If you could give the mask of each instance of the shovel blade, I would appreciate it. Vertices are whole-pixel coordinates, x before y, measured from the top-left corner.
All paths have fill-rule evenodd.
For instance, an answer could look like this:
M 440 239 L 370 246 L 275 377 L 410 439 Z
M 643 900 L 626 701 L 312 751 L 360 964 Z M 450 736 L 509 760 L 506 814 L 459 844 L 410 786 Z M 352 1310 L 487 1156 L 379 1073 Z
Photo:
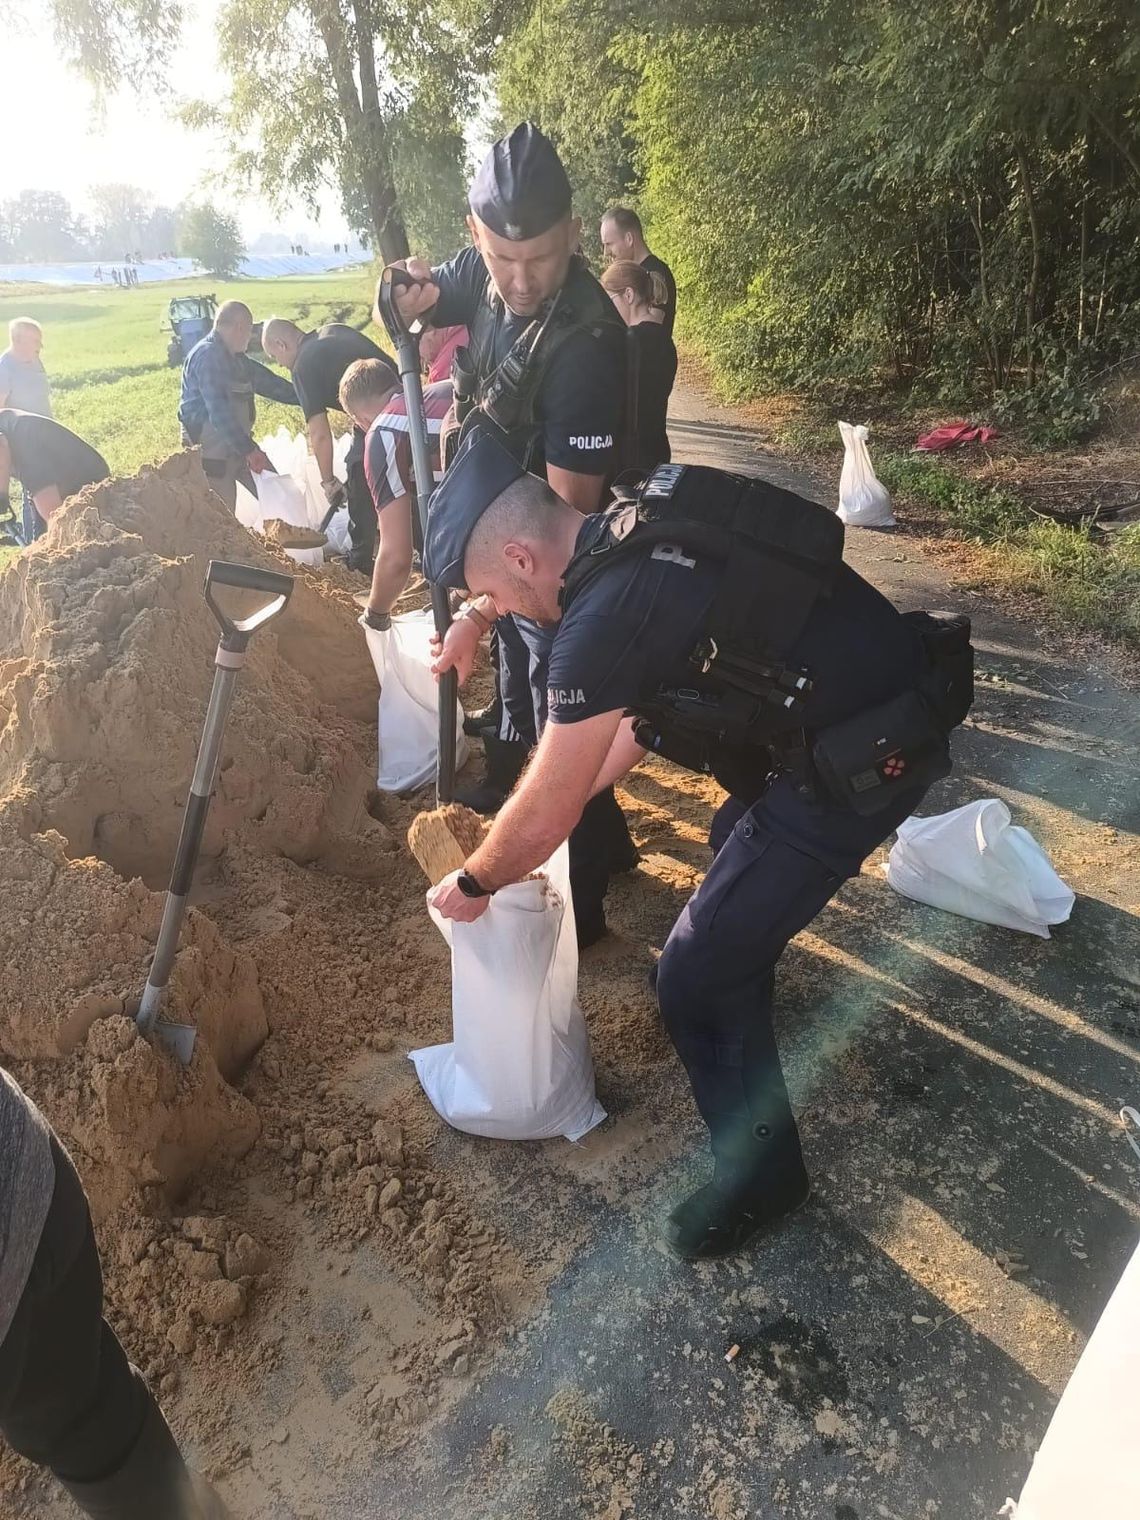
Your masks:
M 159 1020 L 152 1025 L 151 1034 L 153 1039 L 177 1058 L 183 1066 L 188 1066 L 191 1062 L 196 1039 L 196 1030 L 195 1026 L 177 1024 Z

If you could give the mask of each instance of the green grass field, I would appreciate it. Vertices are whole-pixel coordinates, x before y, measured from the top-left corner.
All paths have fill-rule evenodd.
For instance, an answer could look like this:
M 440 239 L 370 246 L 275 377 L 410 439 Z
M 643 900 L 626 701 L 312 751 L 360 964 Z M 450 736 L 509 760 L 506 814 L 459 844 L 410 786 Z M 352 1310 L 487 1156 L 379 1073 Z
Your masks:
M 6 324 L 14 316 L 32 316 L 44 329 L 44 360 L 52 385 L 56 417 L 102 452 L 115 474 L 132 474 L 140 465 L 160 460 L 180 447 L 177 417 L 180 371 L 166 364 L 167 333 L 160 331 L 171 296 L 213 293 L 219 301 L 233 297 L 247 302 L 258 321 L 274 315 L 292 318 L 307 328 L 335 319 L 362 326 L 371 310 L 374 277 L 366 265 L 356 272 L 265 280 L 214 281 L 208 278 L 140 286 L 129 290 L 0 285 L 0 348 L 6 340 Z M 298 410 L 258 400 L 258 437 L 283 424 L 297 432 L 303 424 Z M 381 340 L 369 323 L 369 335 Z

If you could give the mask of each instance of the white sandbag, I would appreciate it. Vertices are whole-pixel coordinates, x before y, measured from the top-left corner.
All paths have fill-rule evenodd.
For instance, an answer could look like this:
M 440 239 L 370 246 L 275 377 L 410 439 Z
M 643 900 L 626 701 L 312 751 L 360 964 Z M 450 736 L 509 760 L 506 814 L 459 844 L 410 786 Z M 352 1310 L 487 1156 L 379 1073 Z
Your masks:
M 866 445 L 868 430 L 864 425 L 852 425 L 842 421 L 838 424 L 844 446 L 844 459 L 840 478 L 838 516 L 844 523 L 862 527 L 892 527 L 896 525 L 889 493 L 875 475 Z
M 1137 1410 L 1140 1399 L 1140 1247 L 1134 1253 L 1091 1336 L 1054 1413 L 1016 1506 L 1011 1500 L 1002 1513 L 1020 1520 L 1117 1520 L 1140 1515 L 1140 1462 L 1137 1458 Z
M 325 527 L 329 550 L 334 554 L 347 555 L 352 547 L 349 516 L 347 508 L 342 506 Z M 352 443 L 352 433 L 345 433 L 338 436 L 334 443 L 334 475 L 343 482 L 347 482 L 347 455 Z M 316 476 L 316 488 L 324 502 L 324 494 L 320 484 L 319 472 L 315 460 L 311 460 Z M 321 513 L 322 519 L 327 506 L 323 506 Z
M 565 842 L 544 867 L 544 878 L 509 885 L 495 894 L 483 916 L 468 924 L 431 915 L 452 949 L 453 1042 L 410 1052 L 421 1083 L 438 1114 L 458 1130 L 498 1139 L 580 1138 L 607 1116 L 597 1101 L 587 1027 L 577 1000 L 578 953 L 569 879 L 569 851 Z
M 1049 926 L 1069 919 L 1076 895 L 1057 875 L 1040 845 L 1026 829 L 1012 824 L 1008 808 L 998 799 L 982 799 L 942 815 L 910 818 L 901 824 L 885 868 L 888 884 L 902 895 L 960 916 L 1049 938 Z
M 311 526 L 302 494 L 291 477 L 270 472 L 260 472 L 253 476 L 257 492 L 256 497 L 239 481 L 236 488 L 235 516 L 240 523 L 251 531 L 260 533 L 265 520 L 276 517 L 298 526 Z M 310 567 L 320 567 L 323 562 L 323 549 L 319 547 L 307 549 L 284 549 L 285 554 L 298 564 Z
M 435 778 L 437 767 L 438 737 L 438 688 L 430 668 L 430 639 L 435 626 L 429 609 L 393 617 L 390 630 L 375 630 L 360 620 L 381 687 L 378 708 L 379 790 L 398 793 L 410 792 Z M 456 768 L 463 766 L 469 749 L 462 727 L 462 710 L 457 702 Z

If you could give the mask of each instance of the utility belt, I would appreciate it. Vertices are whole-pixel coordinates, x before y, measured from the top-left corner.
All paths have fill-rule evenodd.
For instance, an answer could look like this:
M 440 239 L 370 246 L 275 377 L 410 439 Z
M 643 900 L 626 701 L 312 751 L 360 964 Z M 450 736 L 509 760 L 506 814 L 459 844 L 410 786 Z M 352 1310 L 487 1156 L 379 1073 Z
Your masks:
M 951 772 L 949 733 L 965 719 L 973 700 L 973 657 L 968 616 L 917 612 L 903 615 L 922 641 L 928 667 L 917 687 L 820 730 L 778 729 L 767 733 L 757 724 L 757 741 L 742 743 L 732 691 L 711 699 L 692 689 L 662 692 L 662 700 L 676 720 L 662 724 L 642 716 L 633 726 L 638 743 L 686 768 L 714 776 L 735 793 L 739 790 L 739 777 L 749 771 L 755 777 L 757 750 L 767 757 L 771 776 L 787 774 L 801 793 L 867 817 L 888 808 L 899 791 L 928 787 Z M 752 766 L 741 762 L 750 753 Z

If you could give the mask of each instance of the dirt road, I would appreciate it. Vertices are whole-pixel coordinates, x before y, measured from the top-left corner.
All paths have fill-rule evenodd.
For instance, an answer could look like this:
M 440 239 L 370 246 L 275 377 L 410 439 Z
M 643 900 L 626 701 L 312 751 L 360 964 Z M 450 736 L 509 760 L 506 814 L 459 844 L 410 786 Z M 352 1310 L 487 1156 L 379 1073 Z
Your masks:
M 686 1516 L 686 1520 L 962 1520 L 991 1515 L 1019 1487 L 1058 1393 L 1139 1233 L 1140 1171 L 1113 1117 L 1140 1096 L 1140 700 L 1098 672 L 1046 647 L 1032 625 L 948 584 L 915 537 L 849 532 L 849 559 L 903 606 L 967 606 L 974 617 L 980 676 L 975 714 L 957 739 L 957 773 L 930 796 L 927 812 L 998 795 L 1037 836 L 1080 896 L 1071 922 L 1045 942 L 923 910 L 892 895 L 875 859 L 789 951 L 778 985 L 778 1030 L 817 1192 L 796 1219 L 735 1261 L 692 1267 L 673 1262 L 656 1244 L 655 1221 L 704 1167 L 700 1128 L 644 979 L 654 953 L 707 860 L 704 837 L 716 789 L 663 765 L 631 779 L 626 800 L 643 865 L 611 892 L 612 938 L 584 956 L 581 983 L 608 1121 L 582 1144 L 500 1145 L 449 1132 L 428 1109 L 403 1054 L 432 1031 L 417 1024 L 403 1041 L 357 1039 L 332 980 L 289 989 L 296 1015 L 249 1080 L 275 1117 L 246 1171 L 202 1184 L 185 1209 L 224 1209 L 276 1244 L 276 1275 L 242 1329 L 252 1352 L 194 1359 L 170 1405 L 175 1419 L 240 1516 L 258 1520 L 502 1520 Z M 399 1116 L 416 1167 L 405 1187 L 466 1212 L 459 1260 L 486 1279 L 478 1309 L 441 1347 L 421 1398 L 404 1376 L 439 1312 L 418 1274 L 284 1178 L 278 1138 L 315 1108 Z M 330 883 L 321 917 L 300 914 L 301 870 L 255 903 L 217 883 L 211 914 L 256 955 L 269 1007 L 279 918 L 307 936 L 317 958 L 362 932 L 420 958 L 384 986 L 384 1007 L 398 1010 L 434 966 L 437 1038 L 446 1031 L 446 965 L 408 869 L 379 895 Z M 682 390 L 675 404 L 674 455 L 798 482 L 730 413 Z M 412 808 L 386 801 L 381 814 L 395 834 Z

